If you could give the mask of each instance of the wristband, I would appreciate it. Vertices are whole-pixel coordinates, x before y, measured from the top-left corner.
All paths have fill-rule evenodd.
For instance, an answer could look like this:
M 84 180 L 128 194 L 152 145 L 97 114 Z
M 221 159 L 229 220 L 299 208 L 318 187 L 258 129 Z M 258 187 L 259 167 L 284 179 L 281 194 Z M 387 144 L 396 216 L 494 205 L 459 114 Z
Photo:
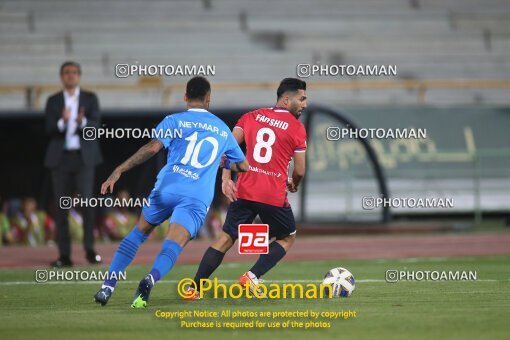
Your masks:
M 230 162 L 228 158 L 226 157 L 225 157 L 223 166 L 224 168 L 229 170 L 231 169 L 230 164 Z

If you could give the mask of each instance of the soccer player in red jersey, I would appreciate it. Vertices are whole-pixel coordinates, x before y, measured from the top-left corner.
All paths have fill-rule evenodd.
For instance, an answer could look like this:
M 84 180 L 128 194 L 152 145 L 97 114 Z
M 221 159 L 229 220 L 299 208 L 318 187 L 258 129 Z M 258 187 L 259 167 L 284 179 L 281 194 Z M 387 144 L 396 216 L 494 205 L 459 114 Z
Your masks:
M 306 83 L 300 79 L 288 78 L 282 80 L 278 88 L 276 106 L 271 108 L 263 108 L 244 114 L 239 120 L 233 130 L 233 134 L 239 144 L 246 142 L 246 158 L 250 165 L 250 171 L 239 174 L 236 185 L 231 179 L 231 174 L 226 163 L 222 176 L 222 191 L 231 200 L 222 232 L 215 242 L 205 252 L 195 277 L 195 283 L 199 288 L 200 279 L 208 278 L 221 263 L 225 254 L 233 245 L 238 236 L 238 225 L 252 223 L 257 214 L 264 224 L 269 224 L 269 238 L 276 237 L 270 244 L 268 254 L 261 255 L 253 267 L 240 277 L 240 283 L 244 285 L 248 284 L 252 291 L 258 280 L 281 260 L 294 243 L 296 231 L 294 216 L 287 198 L 287 191 L 296 192 L 305 172 L 306 131 L 303 124 L 298 120 L 307 105 Z M 199 299 L 199 292 L 189 286 L 188 291 L 188 299 Z M 287 176 L 291 159 L 294 159 L 294 168 L 291 179 Z

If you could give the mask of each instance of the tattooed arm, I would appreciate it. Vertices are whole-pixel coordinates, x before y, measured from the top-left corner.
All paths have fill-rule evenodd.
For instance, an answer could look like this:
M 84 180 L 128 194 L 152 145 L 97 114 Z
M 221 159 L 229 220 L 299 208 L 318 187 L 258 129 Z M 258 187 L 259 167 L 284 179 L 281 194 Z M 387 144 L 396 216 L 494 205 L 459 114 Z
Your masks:
M 115 169 L 106 181 L 102 184 L 101 189 L 101 194 L 106 194 L 109 190 L 112 194 L 114 185 L 123 173 L 140 164 L 148 160 L 162 149 L 163 145 L 160 141 L 155 139 L 141 147 L 138 151 L 129 158 Z

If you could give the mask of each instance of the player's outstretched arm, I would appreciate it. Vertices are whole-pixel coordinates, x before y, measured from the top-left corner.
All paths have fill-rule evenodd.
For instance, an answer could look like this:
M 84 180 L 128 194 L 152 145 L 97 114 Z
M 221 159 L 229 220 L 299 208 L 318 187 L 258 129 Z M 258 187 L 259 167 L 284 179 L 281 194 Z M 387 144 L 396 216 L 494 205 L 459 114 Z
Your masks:
M 231 169 L 232 171 L 241 172 L 247 172 L 249 169 L 249 164 L 248 162 L 245 158 L 242 162 L 230 163 L 227 164 L 229 165 L 224 167 L 227 169 Z M 238 126 L 235 126 L 232 132 L 232 134 L 234 137 L 238 145 L 242 144 L 244 141 L 244 133 L 243 129 Z
M 248 162 L 246 158 L 241 162 L 234 163 L 230 163 L 230 162 L 226 154 L 222 158 L 221 168 L 223 168 L 222 175 L 222 193 L 232 202 L 237 201 L 236 192 L 236 187 L 234 183 L 231 178 L 231 171 L 246 172 L 249 170 L 249 166 Z M 237 144 L 231 151 L 234 155 L 237 148 L 237 152 L 242 153 L 241 149 L 237 145 L 238 145 L 244 142 L 244 132 L 242 128 L 237 126 L 233 129 L 232 134 Z
M 101 194 L 105 194 L 109 191 L 112 194 L 114 185 L 117 181 L 120 178 L 121 174 L 142 163 L 149 159 L 163 148 L 163 144 L 158 140 L 155 139 L 141 147 L 138 151 L 129 158 L 115 169 L 106 181 L 102 184 L 101 189 Z
M 237 126 L 235 126 L 232 132 L 233 135 L 239 145 L 243 143 L 244 141 L 244 131 L 241 127 Z
M 234 182 L 231 178 L 231 170 L 229 169 L 223 169 L 222 174 L 222 193 L 228 198 L 230 202 L 233 202 L 237 200 L 236 192 L 237 190 Z
M 232 202 L 237 201 L 236 192 L 237 190 L 234 182 L 231 178 L 231 169 L 234 169 L 234 171 L 246 172 L 249 168 L 249 165 L 246 159 L 242 162 L 236 163 L 230 163 L 230 169 L 224 168 L 222 172 L 222 193 Z
M 305 152 L 294 152 L 294 169 L 292 177 L 287 184 L 288 190 L 291 192 L 297 192 L 300 183 L 305 174 L 306 170 L 306 159 Z

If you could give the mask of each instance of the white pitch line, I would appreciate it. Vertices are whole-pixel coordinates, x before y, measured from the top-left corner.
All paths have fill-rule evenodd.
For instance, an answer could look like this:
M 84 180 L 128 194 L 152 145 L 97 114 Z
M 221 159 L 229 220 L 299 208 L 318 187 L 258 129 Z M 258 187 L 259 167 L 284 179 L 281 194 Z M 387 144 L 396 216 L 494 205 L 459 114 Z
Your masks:
M 284 282 L 293 283 L 307 283 L 322 282 L 322 280 L 305 280 L 307 279 L 299 280 L 265 280 L 261 279 L 259 283 L 286 283 Z M 80 283 L 97 282 L 101 282 L 104 280 L 65 280 L 61 281 L 57 280 L 52 280 L 47 282 L 40 282 L 43 283 L 48 283 L 52 282 L 57 283 Z M 21 284 L 26 283 L 39 283 L 35 281 L 8 281 L 0 282 L 0 284 L 19 283 Z M 162 280 L 158 283 L 177 283 L 182 280 L 177 280 L 171 279 L 173 280 Z M 218 280 L 219 283 L 232 283 L 239 282 L 238 280 Z M 139 281 L 131 280 L 118 280 L 118 282 L 131 283 L 139 283 Z M 385 280 L 358 280 L 355 282 L 369 282 L 373 281 L 376 282 Z
M 0 282 L 0 286 L 28 285 L 32 285 L 61 284 L 99 284 L 104 281 L 49 281 L 45 282 L 27 281 L 8 281 L 6 282 Z M 424 280 L 420 281 L 399 281 L 395 283 L 412 282 L 506 282 L 510 281 L 510 279 L 497 280 L 495 279 L 478 279 L 473 281 L 429 281 Z M 321 283 L 321 280 L 266 280 L 259 283 Z M 361 279 L 356 281 L 356 283 L 387 283 L 387 280 L 375 279 Z M 158 284 L 164 283 L 171 284 L 176 284 L 181 280 L 163 280 L 158 282 Z M 219 283 L 238 283 L 238 280 L 218 280 Z M 127 284 L 132 284 L 139 283 L 139 281 L 129 280 L 124 281 L 120 280 L 118 281 Z

